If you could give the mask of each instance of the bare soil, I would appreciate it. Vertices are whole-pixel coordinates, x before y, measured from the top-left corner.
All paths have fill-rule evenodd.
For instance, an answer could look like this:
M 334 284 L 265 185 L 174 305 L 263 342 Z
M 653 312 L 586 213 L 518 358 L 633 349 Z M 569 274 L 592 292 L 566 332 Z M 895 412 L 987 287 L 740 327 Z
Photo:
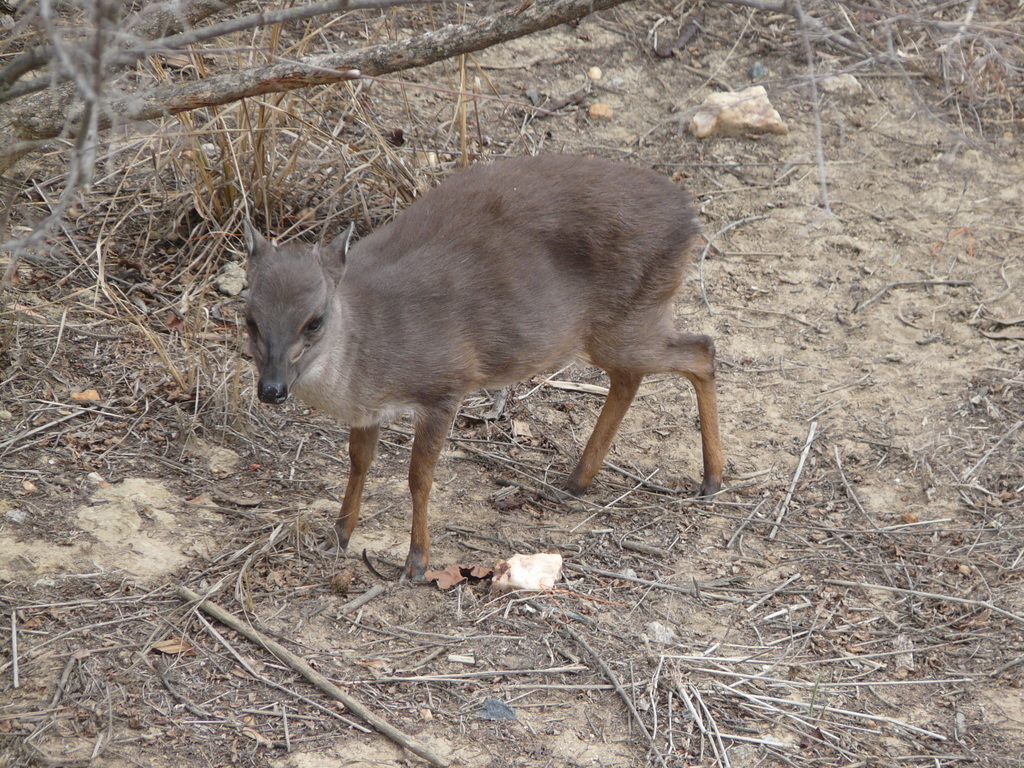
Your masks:
M 411 425 L 389 425 L 349 553 L 340 557 L 325 545 L 346 482 L 345 429 L 295 401 L 275 410 L 257 403 L 237 319 L 241 304 L 214 287 L 223 264 L 241 260 L 239 210 L 219 158 L 248 140 L 219 114 L 151 126 L 120 138 L 100 177 L 39 260 L 24 262 L 4 302 L 0 339 L 0 765 L 396 766 L 420 762 L 359 722 L 268 653 L 186 605 L 172 590 L 182 583 L 274 638 L 409 735 L 462 766 L 1007 766 L 1024 764 L 1024 500 L 1024 158 L 1021 153 L 1021 95 L 967 65 L 957 87 L 935 75 L 934 53 L 948 37 L 922 36 L 901 68 L 816 46 L 819 72 L 853 70 L 864 91 L 810 95 L 802 39 L 790 20 L 711 5 L 699 33 L 673 57 L 654 55 L 655 36 L 678 36 L 688 13 L 646 1 L 480 53 L 468 61 L 467 145 L 475 160 L 540 151 L 607 156 L 665 172 L 693 191 L 709 240 L 678 300 L 679 326 L 716 338 L 728 489 L 710 504 L 693 500 L 701 459 L 693 391 L 683 379 L 646 380 L 591 494 L 577 501 L 558 495 L 601 405 L 600 396 L 538 378 L 513 387 L 499 419 L 487 417 L 497 392 L 471 397 L 457 420 L 432 493 L 433 563 L 491 563 L 515 552 L 560 551 L 568 568 L 553 594 L 494 596 L 483 582 L 443 590 L 397 582 L 411 521 L 405 481 Z M 265 108 L 305 127 L 273 136 L 275 152 L 299 158 L 236 178 L 266 229 L 309 238 L 330 235 L 349 217 L 363 234 L 458 165 L 458 63 L 450 62 L 381 82 L 267 99 Z M 688 115 L 713 89 L 763 83 L 790 133 L 697 140 L 685 131 Z M 385 24 L 345 15 L 326 31 L 340 44 L 442 24 L 440 11 L 393 14 Z M 16 224 L 38 220 L 47 186 L 46 159 L 27 174 Z M 526 93 L 556 100 L 591 84 L 581 100 L 545 115 L 531 110 Z M 601 386 L 601 372 L 574 366 L 553 379 Z M 1014 8 L 989 2 L 976 23 L 1005 24 Z M 815 114 L 831 213 L 823 209 Z M 345 605 L 379 583 L 385 591 L 358 608 Z M 490 698 L 511 706 L 515 719 L 493 719 Z M 595 102 L 615 110 L 610 120 L 588 116 Z

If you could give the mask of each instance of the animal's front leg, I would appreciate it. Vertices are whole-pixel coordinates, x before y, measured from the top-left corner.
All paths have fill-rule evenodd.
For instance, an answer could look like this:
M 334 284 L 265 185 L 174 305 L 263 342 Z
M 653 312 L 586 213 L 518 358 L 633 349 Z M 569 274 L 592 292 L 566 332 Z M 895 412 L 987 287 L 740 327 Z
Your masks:
M 454 417 L 455 409 L 436 408 L 420 416 L 416 424 L 409 474 L 409 485 L 412 497 L 413 515 L 410 549 L 406 562 L 406 573 L 413 581 L 422 581 L 429 562 L 430 552 L 430 540 L 428 518 L 428 500 L 433 481 L 435 466 Z
M 350 472 L 339 518 L 334 524 L 339 546 L 342 550 L 346 549 L 354 529 L 359 519 L 361 499 L 367 473 L 376 455 L 379 442 L 380 428 L 378 424 L 368 427 L 351 427 L 349 438 Z

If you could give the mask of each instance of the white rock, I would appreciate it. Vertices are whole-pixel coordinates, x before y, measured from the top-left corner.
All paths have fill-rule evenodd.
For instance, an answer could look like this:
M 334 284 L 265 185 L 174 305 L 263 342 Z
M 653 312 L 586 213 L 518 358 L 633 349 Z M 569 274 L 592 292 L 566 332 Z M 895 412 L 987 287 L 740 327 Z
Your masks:
M 562 563 L 562 555 L 540 553 L 531 555 L 515 554 L 507 560 L 495 565 L 492 583 L 493 588 L 498 591 L 526 590 L 537 591 L 551 588 L 561 575 Z
M 717 92 L 708 96 L 692 118 L 689 126 L 690 132 L 699 139 L 714 135 L 727 136 L 736 136 L 748 133 L 763 133 L 788 134 L 788 128 L 782 120 L 780 115 L 769 102 L 765 88 L 759 85 L 734 92 Z
M 645 633 L 649 641 L 664 644 L 670 644 L 677 641 L 677 635 L 674 629 L 657 621 L 652 621 L 645 626 Z
M 821 89 L 827 92 L 848 95 L 855 95 L 863 92 L 863 88 L 859 81 L 851 74 L 845 72 L 844 74 L 828 76 L 819 81 L 819 85 Z
M 12 523 L 21 524 L 27 521 L 29 515 L 24 510 L 18 509 L 11 509 L 4 513 L 4 519 Z
M 221 270 L 214 280 L 217 290 L 223 294 L 229 296 L 236 296 L 240 294 L 245 287 L 246 277 L 246 273 L 242 264 L 237 262 L 228 262 Z

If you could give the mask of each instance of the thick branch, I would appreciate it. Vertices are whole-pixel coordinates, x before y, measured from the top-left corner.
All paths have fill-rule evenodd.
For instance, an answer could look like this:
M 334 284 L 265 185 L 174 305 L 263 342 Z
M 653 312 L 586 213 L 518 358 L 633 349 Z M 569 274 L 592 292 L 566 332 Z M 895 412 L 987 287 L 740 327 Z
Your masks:
M 191 29 L 150 40 L 147 45 L 130 48 L 107 56 L 106 60 L 111 67 L 121 69 L 151 55 L 177 50 L 222 36 L 274 24 L 282 24 L 305 20 L 321 15 L 353 10 L 382 9 L 407 5 L 443 2 L 447 0 L 324 0 L 314 4 L 252 14 L 236 19 L 230 19 L 205 27 Z M 28 70 L 23 58 L 35 63 L 42 56 L 51 57 L 54 51 L 53 47 L 35 48 L 16 58 L 0 72 L 0 104 L 51 87 L 55 80 L 50 76 L 41 76 L 29 82 L 10 85 L 14 82 L 8 69 L 16 78 Z M 72 79 L 70 73 L 57 78 L 57 82 L 62 83 Z
M 526 7 L 520 5 L 470 23 L 452 25 L 405 40 L 386 43 L 344 53 L 313 56 L 294 62 L 282 62 L 175 85 L 161 85 L 131 94 L 123 93 L 110 99 L 100 121 L 101 128 L 111 127 L 113 115 L 123 122 L 147 120 L 200 108 L 225 104 L 247 97 L 351 79 L 359 74 L 376 76 L 420 66 L 458 55 L 472 52 L 619 5 L 627 0 L 537 0 Z M 33 149 L 33 143 L 61 136 L 76 136 L 81 109 L 73 89 L 63 86 L 54 90 L 31 95 L 0 108 L 0 172 L 5 171 L 18 158 Z
M 170 0 L 146 7 L 123 20 L 119 26 L 137 40 L 151 40 L 165 36 L 181 34 L 200 21 L 217 12 L 237 5 L 245 0 L 239 0 Z M 52 59 L 56 50 L 54 46 L 35 46 L 16 56 L 12 57 L 0 71 L 0 95 L 25 73 L 41 67 Z M 8 96 L 5 101 L 16 96 Z

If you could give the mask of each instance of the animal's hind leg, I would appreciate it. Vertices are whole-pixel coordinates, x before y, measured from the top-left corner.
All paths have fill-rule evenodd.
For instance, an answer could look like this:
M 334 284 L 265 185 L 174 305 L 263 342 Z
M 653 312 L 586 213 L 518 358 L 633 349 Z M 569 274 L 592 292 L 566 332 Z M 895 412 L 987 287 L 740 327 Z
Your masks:
M 579 495 L 588 487 L 601 465 L 623 417 L 633 400 L 643 377 L 642 373 L 618 370 L 609 370 L 611 385 L 606 400 L 592 434 L 580 458 L 567 483 L 567 490 L 574 495 Z
M 695 388 L 700 424 L 703 460 L 703 478 L 699 491 L 699 496 L 711 496 L 721 489 L 724 458 L 721 444 L 717 403 L 714 343 L 709 336 L 690 334 L 676 334 L 666 340 L 664 366 L 662 370 L 678 373 L 686 377 Z

